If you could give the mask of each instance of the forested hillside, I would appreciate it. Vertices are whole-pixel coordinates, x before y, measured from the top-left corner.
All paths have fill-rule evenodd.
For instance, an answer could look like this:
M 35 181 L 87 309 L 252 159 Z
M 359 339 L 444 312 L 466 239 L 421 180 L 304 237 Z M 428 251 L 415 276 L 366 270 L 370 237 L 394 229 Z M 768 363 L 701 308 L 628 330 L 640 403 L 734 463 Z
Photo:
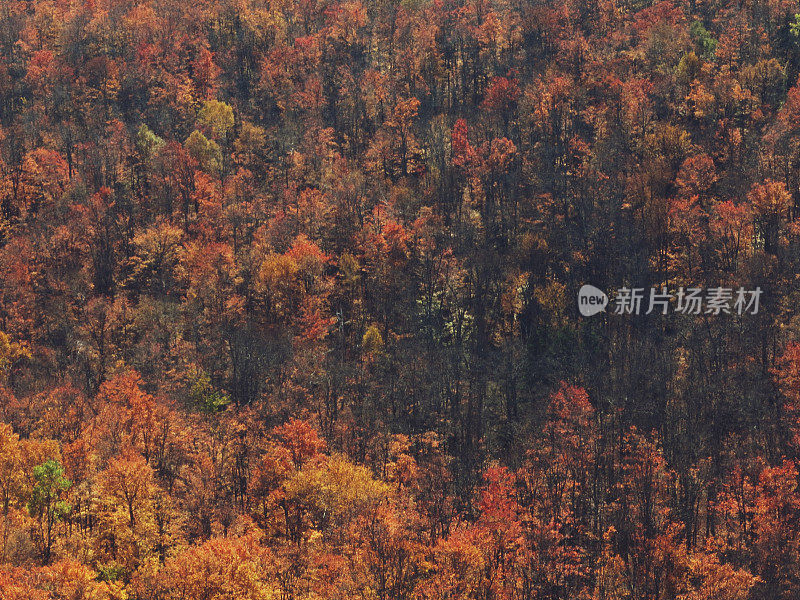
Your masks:
M 800 597 L 800 14 L 800 4 L 778 0 L 108 0 L 1 0 L 0 5 L 0 600 L 792 600 Z M 613 314 L 614 292 L 622 287 L 762 290 L 758 312 Z M 582 317 L 575 296 L 583 284 L 598 286 L 613 298 L 605 313 Z

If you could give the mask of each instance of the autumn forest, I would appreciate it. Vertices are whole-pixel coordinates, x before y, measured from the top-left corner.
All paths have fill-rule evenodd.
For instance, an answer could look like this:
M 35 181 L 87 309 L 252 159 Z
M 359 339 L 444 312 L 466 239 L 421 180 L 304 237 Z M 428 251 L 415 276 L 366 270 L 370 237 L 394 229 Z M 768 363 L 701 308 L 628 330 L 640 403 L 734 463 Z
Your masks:
M 795 600 L 800 591 L 800 4 L 781 0 L 1 0 L 0 5 L 0 600 Z M 759 311 L 665 312 L 581 315 L 575 294 L 588 283 L 613 296 L 619 287 L 761 289 Z

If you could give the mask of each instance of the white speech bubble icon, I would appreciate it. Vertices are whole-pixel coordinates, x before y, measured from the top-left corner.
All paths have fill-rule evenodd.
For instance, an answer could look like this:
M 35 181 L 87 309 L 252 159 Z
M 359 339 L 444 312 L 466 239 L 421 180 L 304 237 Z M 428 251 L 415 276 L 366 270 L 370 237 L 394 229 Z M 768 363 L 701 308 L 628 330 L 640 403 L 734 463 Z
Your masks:
M 591 285 L 582 285 L 578 293 L 578 304 L 579 312 L 584 316 L 589 317 L 604 311 L 608 303 L 608 297 L 603 291 Z

